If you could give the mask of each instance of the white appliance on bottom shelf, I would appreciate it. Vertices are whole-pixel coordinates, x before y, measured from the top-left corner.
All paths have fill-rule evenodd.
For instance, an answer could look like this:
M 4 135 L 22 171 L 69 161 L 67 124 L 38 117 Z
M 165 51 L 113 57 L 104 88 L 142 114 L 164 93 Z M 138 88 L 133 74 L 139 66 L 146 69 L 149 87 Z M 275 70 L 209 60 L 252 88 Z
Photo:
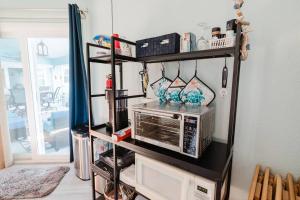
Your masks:
M 214 182 L 180 169 L 152 159 L 136 154 L 135 155 L 135 189 L 140 193 L 153 200 L 216 200 L 216 182 Z M 224 183 L 222 189 L 221 199 L 223 199 L 225 193 L 227 178 L 226 178 Z

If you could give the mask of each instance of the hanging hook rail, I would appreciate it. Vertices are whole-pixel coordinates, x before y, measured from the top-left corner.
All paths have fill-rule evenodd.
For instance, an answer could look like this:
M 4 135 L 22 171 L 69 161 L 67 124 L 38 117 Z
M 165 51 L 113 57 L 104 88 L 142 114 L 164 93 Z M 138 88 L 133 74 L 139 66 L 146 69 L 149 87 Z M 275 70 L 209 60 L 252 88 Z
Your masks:
M 165 66 L 163 62 L 161 62 L 162 67 L 161 68 L 163 78 L 164 76 L 165 78 Z
M 199 61 L 195 60 L 195 76 L 197 76 L 197 74 L 198 62 Z
M 178 61 L 178 66 L 179 64 L 178 69 L 178 75 L 177 76 L 181 75 L 180 74 L 180 69 L 181 71 L 180 67 L 181 69 L 180 61 Z

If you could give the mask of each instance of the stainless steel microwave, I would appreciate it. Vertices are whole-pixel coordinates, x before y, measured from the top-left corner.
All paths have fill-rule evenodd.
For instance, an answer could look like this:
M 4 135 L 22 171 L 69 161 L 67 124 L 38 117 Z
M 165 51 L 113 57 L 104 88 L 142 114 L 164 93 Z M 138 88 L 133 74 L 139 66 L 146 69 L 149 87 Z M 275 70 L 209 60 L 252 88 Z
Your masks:
M 200 157 L 211 142 L 214 129 L 215 119 L 215 110 L 214 106 L 197 106 L 178 104 L 163 103 L 156 101 L 152 102 L 135 105 L 132 108 L 132 120 L 133 118 L 132 128 L 133 132 L 132 137 L 138 140 L 162 147 L 168 149 L 196 158 Z

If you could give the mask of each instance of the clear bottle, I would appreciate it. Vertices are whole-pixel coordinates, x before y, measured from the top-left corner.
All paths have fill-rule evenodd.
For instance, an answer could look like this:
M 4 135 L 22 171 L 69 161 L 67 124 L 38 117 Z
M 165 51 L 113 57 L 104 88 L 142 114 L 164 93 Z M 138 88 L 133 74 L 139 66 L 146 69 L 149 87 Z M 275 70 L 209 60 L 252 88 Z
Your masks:
M 199 34 L 197 38 L 197 48 L 198 50 L 202 50 L 209 49 L 209 43 L 210 31 L 209 33 L 210 27 L 206 24 L 208 23 L 200 22 L 202 23 L 198 23 L 197 25 L 199 28 Z

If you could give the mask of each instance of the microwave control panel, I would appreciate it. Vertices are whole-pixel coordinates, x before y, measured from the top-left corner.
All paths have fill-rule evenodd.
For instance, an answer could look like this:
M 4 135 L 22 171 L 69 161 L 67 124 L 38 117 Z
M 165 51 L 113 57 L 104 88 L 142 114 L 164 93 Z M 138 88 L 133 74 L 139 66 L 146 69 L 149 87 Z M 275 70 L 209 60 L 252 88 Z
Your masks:
M 197 148 L 196 149 L 197 139 L 197 129 L 198 119 L 197 117 L 185 116 L 184 117 L 184 125 L 183 144 L 183 152 L 187 154 L 195 156 Z

